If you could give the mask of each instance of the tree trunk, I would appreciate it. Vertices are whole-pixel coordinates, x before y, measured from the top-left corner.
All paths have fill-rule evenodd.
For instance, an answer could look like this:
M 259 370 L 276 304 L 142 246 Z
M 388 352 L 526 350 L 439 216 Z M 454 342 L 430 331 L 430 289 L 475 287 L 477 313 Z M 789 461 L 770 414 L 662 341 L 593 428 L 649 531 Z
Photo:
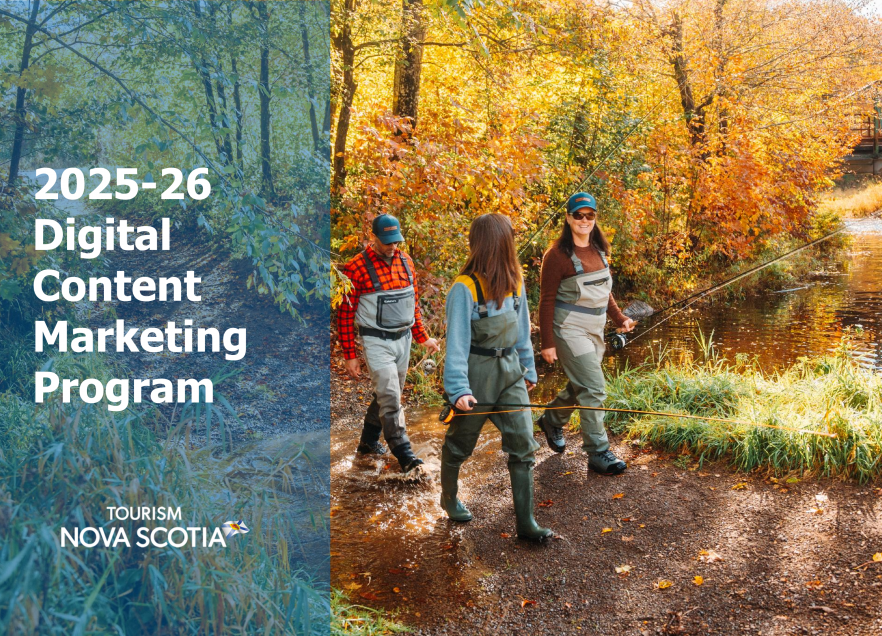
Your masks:
M 685 54 L 683 38 L 682 20 L 679 14 L 674 12 L 671 25 L 668 30 L 672 43 L 672 49 L 670 59 L 679 91 L 681 104 L 690 136 L 690 143 L 693 148 L 697 147 L 703 140 L 705 126 L 703 109 L 697 109 L 688 72 L 688 66 Z
M 307 93 L 309 104 L 309 113 L 314 151 L 319 152 L 322 145 L 318 127 L 315 105 L 315 98 L 309 46 L 309 42 L 305 11 L 306 7 L 305 2 L 299 2 L 299 8 L 300 28 L 304 59 L 304 68 L 306 76 Z
M 715 33 L 714 38 L 714 46 L 718 61 L 715 71 L 715 91 L 718 98 L 726 96 L 725 75 L 727 58 L 723 49 L 724 20 L 723 11 L 727 0 L 716 0 L 714 12 Z M 718 127 L 721 138 L 720 152 L 724 151 L 729 122 L 729 112 L 724 99 L 718 101 Z
M 17 180 L 24 139 L 24 135 L 26 127 L 26 88 L 19 86 L 16 91 L 16 101 L 14 118 L 15 125 L 8 180 L 8 188 L 12 188 Z M 29 67 L 29 62 L 32 45 L 32 39 L 37 27 L 37 19 L 40 1 L 33 0 L 30 17 L 26 27 L 24 44 L 20 66 L 20 78 Z
M 214 93 L 210 77 L 207 68 L 207 63 L 203 54 L 200 54 L 198 69 L 203 85 L 206 101 L 208 107 L 211 132 L 216 148 L 217 155 L 223 164 L 223 147 L 217 132 L 217 114 Z M 195 0 L 193 4 L 197 22 L 201 22 L 202 13 L 201 11 L 200 0 Z
M 403 0 L 402 24 L 403 30 L 402 46 L 395 66 L 393 98 L 393 115 L 409 118 L 413 130 L 417 127 L 420 79 L 422 66 L 423 46 L 426 35 L 426 29 L 424 17 L 424 8 L 422 0 Z
M 270 119 L 270 106 L 271 88 L 269 82 L 269 14 L 266 2 L 255 2 L 261 22 L 259 98 L 260 102 L 260 143 L 262 186 L 262 195 L 265 199 L 273 200 L 275 196 L 271 164 Z
M 243 152 L 242 146 L 243 134 L 243 114 L 241 102 L 240 84 L 238 75 L 236 58 L 234 53 L 231 53 L 231 70 L 235 78 L 233 85 L 233 97 L 235 110 L 236 126 L 235 134 L 236 142 L 236 156 L 237 170 L 244 175 Z
M 351 16 L 356 10 L 356 0 L 344 0 L 344 8 L 342 18 L 343 23 L 340 34 L 334 38 L 334 44 L 340 54 L 342 65 L 342 84 L 340 91 L 339 117 L 337 123 L 334 147 L 332 193 L 337 194 L 345 187 L 346 173 L 345 157 L 346 143 L 351 115 L 351 108 L 357 87 L 353 71 L 355 52 L 355 48 L 351 35 Z
M 226 166 L 232 163 L 232 144 L 229 131 L 231 126 L 228 112 L 228 108 L 225 91 L 225 78 L 222 64 L 218 57 L 216 69 L 218 74 L 215 84 L 216 91 L 220 104 L 220 127 L 226 130 L 223 134 L 223 145 L 224 157 L 223 161 Z M 211 19 L 211 23 L 212 31 L 216 32 L 217 28 L 216 15 L 216 4 L 209 2 L 208 6 Z

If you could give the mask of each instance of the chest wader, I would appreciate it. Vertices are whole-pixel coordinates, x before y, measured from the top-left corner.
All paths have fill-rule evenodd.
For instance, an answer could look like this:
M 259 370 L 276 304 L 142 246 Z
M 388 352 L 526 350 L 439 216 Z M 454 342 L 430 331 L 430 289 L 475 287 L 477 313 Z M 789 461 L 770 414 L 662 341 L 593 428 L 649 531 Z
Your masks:
M 485 403 L 527 403 L 529 399 L 524 379 L 526 370 L 520 363 L 515 346 L 518 340 L 518 310 L 521 300 L 516 294 L 513 298 L 515 310 L 489 317 L 478 277 L 472 276 L 476 291 L 479 319 L 471 321 L 471 346 L 468 362 L 469 385 L 475 400 Z M 534 454 L 539 447 L 533 437 L 533 424 L 529 410 L 509 413 L 494 413 L 488 417 L 501 433 L 503 451 L 507 453 L 517 525 L 517 536 L 539 542 L 553 535 L 551 530 L 538 526 L 533 515 L 533 476 Z M 457 497 L 459 471 L 462 464 L 472 453 L 488 415 L 462 415 L 453 418 L 446 434 L 441 454 L 441 505 L 453 521 L 469 521 L 473 516 Z
M 604 254 L 600 252 L 604 266 L 602 270 L 585 273 L 580 260 L 574 253 L 571 257 L 576 270 L 576 276 L 561 280 L 555 303 L 553 330 L 557 355 L 569 380 L 566 386 L 548 406 L 561 407 L 572 405 L 600 407 L 606 398 L 604 378 L 601 365 L 604 349 L 603 330 L 607 319 L 606 312 L 612 285 L 612 276 Z M 584 411 L 580 412 L 583 449 L 590 454 L 603 452 L 611 448 L 603 422 L 604 411 Z M 551 408 L 542 415 L 544 423 L 561 429 L 569 420 L 573 409 Z
M 365 416 L 359 449 L 377 445 L 381 431 L 393 453 L 401 460 L 401 454 L 411 455 L 409 439 L 407 435 L 401 398 L 408 367 L 411 342 L 411 328 L 415 321 L 415 296 L 413 275 L 404 256 L 398 253 L 409 281 L 408 287 L 389 290 L 383 288 L 373 263 L 367 253 L 362 252 L 366 267 L 372 283 L 373 291 L 360 296 L 355 318 L 362 339 L 365 357 L 373 387 L 373 399 Z

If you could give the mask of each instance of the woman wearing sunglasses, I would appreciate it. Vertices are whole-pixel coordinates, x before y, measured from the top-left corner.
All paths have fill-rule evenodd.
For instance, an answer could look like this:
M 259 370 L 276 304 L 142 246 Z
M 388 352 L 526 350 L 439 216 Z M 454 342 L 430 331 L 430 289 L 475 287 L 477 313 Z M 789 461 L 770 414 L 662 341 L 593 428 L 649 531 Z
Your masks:
M 452 418 L 441 452 L 441 504 L 451 520 L 465 522 L 472 519 L 472 514 L 458 498 L 458 478 L 461 465 L 472 454 L 487 418 L 501 431 L 502 450 L 507 452 L 518 538 L 541 542 L 552 536 L 552 531 L 537 524 L 534 517 L 533 484 L 534 453 L 539 447 L 533 436 L 532 418 L 529 410 L 515 410 L 474 405 L 529 403 L 528 391 L 534 387 L 537 380 L 530 330 L 529 309 L 515 247 L 513 229 L 508 217 L 498 214 L 484 214 L 474 219 L 469 232 L 469 257 L 448 293 L 446 304 L 447 330 L 444 387 L 450 402 L 455 405 L 458 415 Z
M 608 316 L 622 333 L 632 331 L 636 323 L 621 312 L 611 293 L 612 278 L 607 259 L 611 247 L 597 224 L 595 198 L 591 195 L 580 191 L 568 199 L 566 220 L 559 238 L 545 254 L 542 265 L 539 313 L 542 358 L 550 364 L 559 359 L 569 380 L 567 385 L 550 404 L 538 423 L 553 451 L 560 453 L 565 449 L 564 428 L 574 409 L 560 408 L 574 405 L 600 407 L 606 398 L 604 377 L 601 367 L 604 345 L 603 332 Z M 588 468 L 603 475 L 617 475 L 626 469 L 626 463 L 612 453 L 603 421 L 605 412 L 582 410 L 580 414 L 583 448 L 589 457 Z

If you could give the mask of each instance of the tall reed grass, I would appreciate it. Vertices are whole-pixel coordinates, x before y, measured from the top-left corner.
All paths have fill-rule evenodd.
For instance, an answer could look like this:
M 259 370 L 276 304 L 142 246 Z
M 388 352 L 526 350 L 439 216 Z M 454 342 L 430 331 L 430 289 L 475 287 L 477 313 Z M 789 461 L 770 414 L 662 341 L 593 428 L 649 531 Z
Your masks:
M 272 497 L 273 488 L 218 483 L 218 478 L 192 463 L 180 440 L 161 444 L 141 421 L 142 414 L 132 410 L 114 414 L 100 404 L 34 404 L 11 393 L 0 394 L 0 634 L 218 634 L 327 634 L 330 612 L 328 594 L 315 591 L 307 576 L 289 563 L 287 543 L 290 532 Z M 227 547 L 139 548 L 134 545 L 138 526 L 175 525 L 214 528 L 236 519 L 245 519 L 252 532 L 227 539 Z M 124 527 L 133 547 L 61 547 L 60 528 L 89 527 Z M 106 507 L 181 507 L 182 521 L 108 521 Z M 266 477 L 277 484 L 292 467 L 280 465 Z
M 819 209 L 820 214 L 832 213 L 841 218 L 861 218 L 882 209 L 882 182 L 874 182 L 870 181 L 850 188 L 835 188 L 825 195 L 820 202 Z
M 690 454 L 700 461 L 726 458 L 740 470 L 766 469 L 776 474 L 795 472 L 854 480 L 864 483 L 882 475 L 882 376 L 859 366 L 851 356 L 847 336 L 836 353 L 818 358 L 803 359 L 785 371 L 769 374 L 741 358 L 736 364 L 717 357 L 708 341 L 699 336 L 704 348 L 703 360 L 675 360 L 664 354 L 638 368 L 627 369 L 607 381 L 607 407 L 659 411 L 741 420 L 789 428 L 833 433 L 835 438 L 759 426 L 613 413 L 605 419 L 612 430 L 673 451 Z

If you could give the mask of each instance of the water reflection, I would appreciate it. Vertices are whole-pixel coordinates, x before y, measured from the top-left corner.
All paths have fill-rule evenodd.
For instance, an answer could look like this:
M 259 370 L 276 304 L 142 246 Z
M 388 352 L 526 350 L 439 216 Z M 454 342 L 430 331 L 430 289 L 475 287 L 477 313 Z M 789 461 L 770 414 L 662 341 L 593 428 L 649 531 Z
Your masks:
M 718 352 L 732 361 L 738 353 L 754 357 L 765 370 L 773 370 L 792 365 L 800 356 L 813 356 L 827 353 L 838 347 L 845 328 L 860 327 L 853 336 L 856 360 L 864 367 L 882 371 L 882 221 L 866 221 L 853 224 L 850 233 L 852 244 L 841 256 L 832 258 L 825 271 L 814 273 L 804 281 L 788 284 L 783 289 L 732 304 L 704 301 L 677 315 L 606 360 L 613 369 L 627 363 L 633 367 L 664 348 L 676 356 L 683 353 L 698 355 L 701 349 L 693 336 L 700 330 L 707 336 L 713 330 L 713 342 Z M 643 328 L 641 324 L 635 333 L 639 334 Z

